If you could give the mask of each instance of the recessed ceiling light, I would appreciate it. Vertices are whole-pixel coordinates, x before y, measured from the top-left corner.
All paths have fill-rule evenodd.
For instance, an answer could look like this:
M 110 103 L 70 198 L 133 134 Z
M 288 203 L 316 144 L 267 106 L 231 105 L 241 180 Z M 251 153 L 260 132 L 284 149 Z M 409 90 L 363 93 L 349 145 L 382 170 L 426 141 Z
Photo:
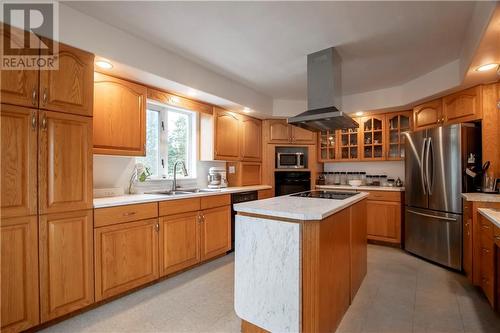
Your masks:
M 99 67 L 103 69 L 112 69 L 113 67 L 113 66 L 110 62 L 103 60 L 99 60 L 94 63 Z
M 188 91 L 188 95 L 192 97 L 196 96 L 198 93 L 195 89 L 191 89 Z
M 476 68 L 476 71 L 481 72 L 490 70 L 498 67 L 500 65 L 496 63 L 490 63 L 488 64 L 482 65 Z
M 362 116 L 363 114 L 363 112 L 361 111 L 359 111 L 354 114 L 357 116 Z
M 244 107 L 243 112 L 248 113 L 250 113 L 252 110 L 250 108 L 246 107 Z

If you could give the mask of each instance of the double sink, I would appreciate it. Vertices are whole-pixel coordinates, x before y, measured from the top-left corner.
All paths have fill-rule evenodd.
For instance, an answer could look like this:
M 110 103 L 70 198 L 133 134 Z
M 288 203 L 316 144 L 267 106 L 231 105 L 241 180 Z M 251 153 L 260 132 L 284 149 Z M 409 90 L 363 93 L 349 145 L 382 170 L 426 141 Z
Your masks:
M 180 189 L 175 191 L 169 190 L 170 191 L 162 190 L 157 191 L 143 192 L 146 194 L 159 194 L 172 196 L 181 195 L 193 194 L 200 193 L 214 193 L 221 192 L 221 190 L 219 189 Z

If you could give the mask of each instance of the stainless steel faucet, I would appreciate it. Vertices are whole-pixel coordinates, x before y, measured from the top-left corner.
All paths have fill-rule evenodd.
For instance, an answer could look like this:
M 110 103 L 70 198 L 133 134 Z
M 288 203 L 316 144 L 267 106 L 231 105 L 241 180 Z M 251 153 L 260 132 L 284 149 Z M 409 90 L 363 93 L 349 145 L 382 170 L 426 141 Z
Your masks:
M 172 191 L 174 194 L 177 188 L 177 177 L 176 179 L 177 171 L 177 165 L 180 164 L 181 164 L 183 174 L 185 177 L 189 175 L 188 174 L 184 161 L 180 160 L 179 160 L 175 162 L 173 170 L 173 180 L 172 187 Z

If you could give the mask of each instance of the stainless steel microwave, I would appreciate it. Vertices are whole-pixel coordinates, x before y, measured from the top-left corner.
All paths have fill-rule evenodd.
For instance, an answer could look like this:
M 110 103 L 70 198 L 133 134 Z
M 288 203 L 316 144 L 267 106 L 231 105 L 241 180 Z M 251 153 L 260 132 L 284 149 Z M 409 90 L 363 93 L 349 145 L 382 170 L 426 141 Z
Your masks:
M 280 169 L 298 169 L 305 168 L 304 153 L 298 152 L 294 153 L 277 153 L 277 168 Z

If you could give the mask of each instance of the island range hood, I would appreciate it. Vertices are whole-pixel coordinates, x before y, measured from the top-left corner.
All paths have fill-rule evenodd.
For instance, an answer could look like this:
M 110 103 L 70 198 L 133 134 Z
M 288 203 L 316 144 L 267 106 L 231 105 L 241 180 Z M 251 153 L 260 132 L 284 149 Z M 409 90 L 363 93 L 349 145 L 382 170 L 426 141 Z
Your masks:
M 350 116 L 339 110 L 342 100 L 341 75 L 341 60 L 336 50 L 333 47 L 307 55 L 307 71 L 308 111 L 287 119 L 288 123 L 297 126 L 313 131 L 321 131 L 348 128 L 358 128 L 359 124 L 353 120 Z

